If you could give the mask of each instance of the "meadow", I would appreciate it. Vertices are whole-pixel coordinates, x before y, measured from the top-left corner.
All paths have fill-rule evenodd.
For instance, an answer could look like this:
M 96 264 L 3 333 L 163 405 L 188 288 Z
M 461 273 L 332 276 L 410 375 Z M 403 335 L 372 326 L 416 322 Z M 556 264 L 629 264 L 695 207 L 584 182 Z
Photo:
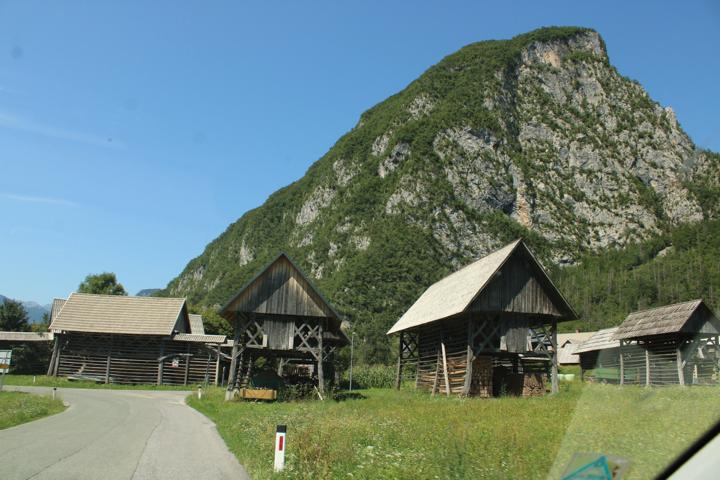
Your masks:
M 20 392 L 4 391 L 0 391 L 0 429 L 3 429 L 34 420 L 63 411 L 65 407 L 60 399 L 54 400 L 50 397 Z
M 561 384 L 561 393 L 544 397 L 520 398 L 469 399 L 434 397 L 413 390 L 369 389 L 338 396 L 335 400 L 268 403 L 223 402 L 223 389 L 210 389 L 201 400 L 189 395 L 188 403 L 214 421 L 222 437 L 253 478 L 318 478 L 389 479 L 516 478 L 531 479 L 558 478 L 574 452 L 602 452 L 631 460 L 630 479 L 651 478 L 714 422 L 720 419 L 720 387 L 668 387 L 664 388 L 620 387 L 613 385 L 584 385 L 576 381 Z M 277 424 L 286 424 L 288 428 L 286 470 L 281 474 L 272 474 L 274 430 Z

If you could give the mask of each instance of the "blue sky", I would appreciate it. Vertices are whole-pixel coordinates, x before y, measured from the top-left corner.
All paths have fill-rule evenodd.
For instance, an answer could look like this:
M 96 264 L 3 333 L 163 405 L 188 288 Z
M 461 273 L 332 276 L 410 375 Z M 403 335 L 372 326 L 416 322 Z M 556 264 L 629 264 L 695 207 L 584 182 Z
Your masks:
M 698 145 L 720 151 L 718 79 L 720 75 L 720 6 L 715 2 L 487 2 L 425 1 L 299 2 L 57 1 L 0 1 L 0 295 L 48 303 L 53 296 L 66 296 L 90 272 L 114 271 L 131 294 L 143 288 L 164 287 L 203 247 L 246 211 L 259 205 L 274 191 L 298 178 L 370 107 L 399 90 L 440 59 L 467 44 L 484 39 L 505 38 L 545 25 L 578 25 L 596 28 L 605 37 L 611 60 L 621 73 L 641 82 L 659 103 L 673 106 L 680 121 Z

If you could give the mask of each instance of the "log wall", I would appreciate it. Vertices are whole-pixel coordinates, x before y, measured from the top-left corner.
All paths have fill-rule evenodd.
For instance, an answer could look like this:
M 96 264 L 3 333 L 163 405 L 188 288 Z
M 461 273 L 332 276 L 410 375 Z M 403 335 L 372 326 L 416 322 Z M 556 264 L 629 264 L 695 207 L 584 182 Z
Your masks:
M 447 394 L 446 389 L 442 353 L 442 344 L 444 343 L 450 394 L 455 395 L 463 394 L 468 363 L 468 316 L 427 325 L 417 330 L 417 351 L 416 388 L 428 392 Z M 469 396 L 489 397 L 503 394 L 528 396 L 544 394 L 549 372 L 550 363 L 547 358 L 532 358 L 522 359 L 517 353 L 505 351 L 480 352 L 474 357 Z M 528 338 L 526 326 L 524 338 Z M 526 347 L 522 352 L 528 352 Z
M 209 381 L 214 381 L 214 353 L 202 343 L 170 341 L 158 336 L 120 335 L 81 333 L 72 332 L 60 335 L 60 352 L 57 370 L 57 376 L 83 375 L 101 379 L 109 383 L 126 384 L 156 384 L 160 380 L 162 384 L 171 385 L 195 384 L 204 382 L 207 374 Z M 162 356 L 168 357 L 160 362 Z

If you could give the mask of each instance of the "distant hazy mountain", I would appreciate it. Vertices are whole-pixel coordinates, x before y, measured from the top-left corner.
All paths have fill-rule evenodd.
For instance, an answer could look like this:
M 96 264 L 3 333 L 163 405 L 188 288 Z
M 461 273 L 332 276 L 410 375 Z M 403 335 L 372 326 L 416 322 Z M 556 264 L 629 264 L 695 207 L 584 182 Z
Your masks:
M 40 305 L 39 303 L 32 301 L 20 301 L 27 311 L 30 323 L 41 323 L 43 319 L 43 314 L 49 313 L 51 305 Z M 8 297 L 0 295 L 0 304 L 4 303 Z
M 149 289 L 143 289 L 139 291 L 136 295 L 137 296 L 151 296 L 155 293 L 161 290 L 157 288 L 151 288 Z

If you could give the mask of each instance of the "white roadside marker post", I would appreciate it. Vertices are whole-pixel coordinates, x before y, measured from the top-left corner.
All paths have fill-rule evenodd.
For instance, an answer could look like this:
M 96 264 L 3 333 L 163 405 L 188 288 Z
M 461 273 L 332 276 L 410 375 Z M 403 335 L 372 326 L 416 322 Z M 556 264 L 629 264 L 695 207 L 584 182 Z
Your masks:
M 52 394 L 52 399 L 54 400 L 56 399 L 56 395 L 57 387 L 53 387 Z
M 274 472 L 279 472 L 284 469 L 285 459 L 285 454 L 286 444 L 285 440 L 286 434 L 286 425 L 277 425 L 276 431 L 275 442 Z
M 198 385 L 198 389 L 197 396 L 198 400 L 201 400 L 202 398 L 202 386 L 200 385 Z

